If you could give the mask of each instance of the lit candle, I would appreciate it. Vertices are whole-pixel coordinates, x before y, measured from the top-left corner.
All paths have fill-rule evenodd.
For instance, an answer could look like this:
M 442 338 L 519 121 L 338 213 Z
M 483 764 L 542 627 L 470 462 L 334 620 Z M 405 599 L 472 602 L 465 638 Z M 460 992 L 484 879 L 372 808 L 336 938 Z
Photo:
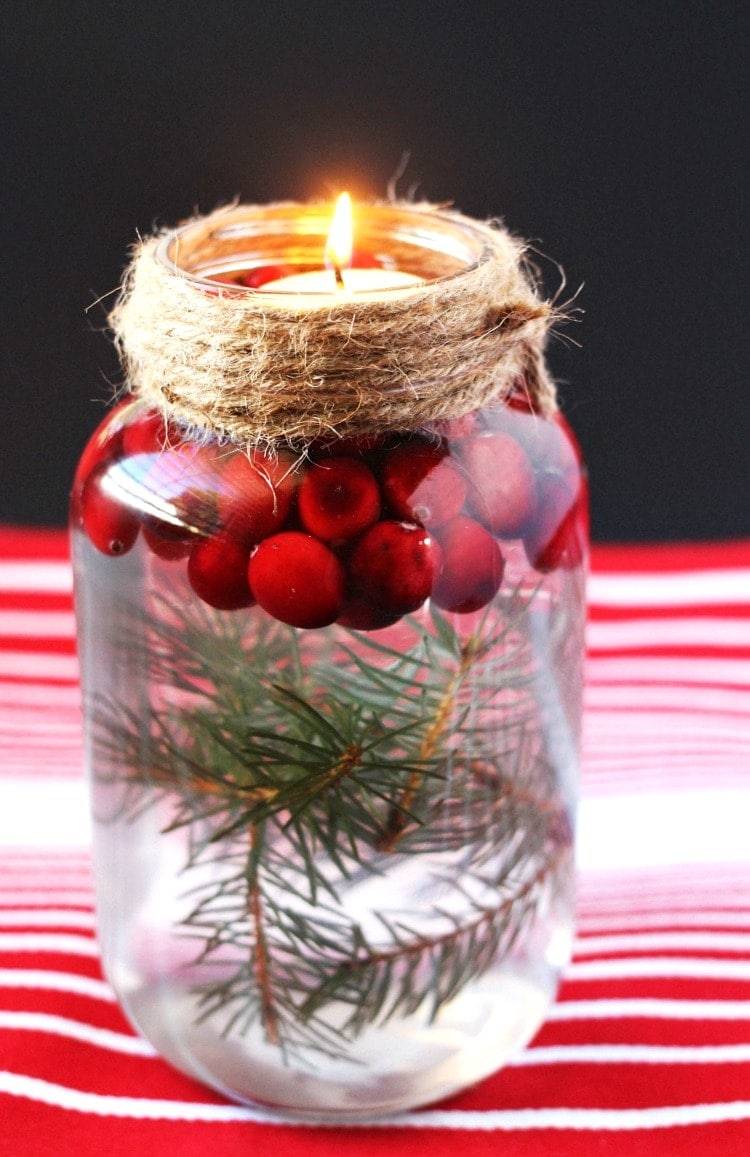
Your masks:
M 423 284 L 423 279 L 405 271 L 380 268 L 351 268 L 353 245 L 353 231 L 351 199 L 347 193 L 342 193 L 337 202 L 325 249 L 323 269 L 295 274 L 267 282 L 260 287 L 260 292 L 311 295 L 316 298 L 316 305 L 324 296 L 332 303 L 341 301 L 353 294 L 363 292 L 387 296 L 390 291 Z

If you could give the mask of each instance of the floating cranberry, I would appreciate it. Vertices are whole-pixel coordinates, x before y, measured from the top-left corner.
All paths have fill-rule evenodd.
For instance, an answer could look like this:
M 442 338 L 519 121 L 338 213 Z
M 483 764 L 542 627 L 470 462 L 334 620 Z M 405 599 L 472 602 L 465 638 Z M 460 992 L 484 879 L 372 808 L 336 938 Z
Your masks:
M 443 557 L 443 567 L 432 596 L 434 602 L 440 607 L 450 612 L 467 613 L 478 610 L 489 602 L 498 591 L 503 577 L 504 561 L 498 545 L 490 533 L 480 523 L 461 515 L 439 529 L 439 539 Z
M 169 423 L 159 411 L 149 410 L 127 426 L 123 432 L 123 451 L 126 456 L 131 456 L 139 454 L 156 454 L 179 441 L 180 436 L 175 427 Z
M 192 536 L 188 538 L 184 537 L 168 537 L 149 526 L 145 525 L 143 532 L 144 539 L 150 551 L 161 559 L 168 561 L 175 561 L 187 557 L 195 544 L 195 540 Z
M 467 489 L 466 481 L 449 456 L 446 448 L 421 439 L 414 439 L 400 444 L 386 455 L 382 470 L 383 494 L 396 515 L 414 521 L 428 528 L 436 527 L 456 516 L 463 506 Z
M 132 405 L 132 401 L 128 399 L 119 403 L 102 421 L 89 440 L 82 454 L 76 469 L 72 490 L 74 497 L 79 497 L 89 475 L 97 465 L 113 460 L 122 452 L 123 429 L 118 417 L 125 408 Z
M 297 267 L 283 264 L 261 266 L 246 270 L 238 271 L 232 275 L 234 282 L 247 288 L 258 289 L 265 284 L 300 272 Z M 230 275 L 224 275 L 224 279 L 228 280 Z
M 328 437 L 314 439 L 309 448 L 313 454 L 319 452 L 327 457 L 353 456 L 358 457 L 380 449 L 387 444 L 388 438 L 385 434 L 371 433 L 334 438 Z
M 298 497 L 298 513 L 304 527 L 319 538 L 331 543 L 340 543 L 358 535 L 378 519 L 381 504 L 379 488 L 374 475 L 366 465 L 354 458 L 334 457 L 313 465 L 307 471 L 300 485 Z
M 586 525 L 586 500 L 584 487 L 580 486 L 577 492 L 572 491 L 564 479 L 551 475 L 543 475 L 539 480 L 539 490 L 540 500 L 537 518 L 524 534 L 524 545 L 528 559 L 536 570 L 546 573 L 561 567 L 572 568 L 581 563 L 587 536 Z
M 248 571 L 251 590 L 259 605 L 275 618 L 298 628 L 315 628 L 328 625 L 338 618 L 344 605 L 346 578 L 345 570 L 336 555 L 323 543 L 311 535 L 298 531 L 284 531 L 264 539 L 252 553 Z
M 107 465 L 102 464 L 89 474 L 81 496 L 81 518 L 86 535 L 96 548 L 105 555 L 118 556 L 127 553 L 135 543 L 139 529 L 139 523 L 134 513 L 106 491 Z
M 580 473 L 582 459 L 576 442 L 560 414 L 551 419 L 544 420 L 538 419 L 525 428 L 521 439 L 537 474 L 546 473 L 563 477 L 574 483 Z
M 137 503 L 144 525 L 161 537 L 173 540 L 189 538 L 191 534 L 207 535 L 217 528 L 217 519 L 215 493 L 219 481 L 214 448 L 191 442 L 179 442 L 174 446 L 155 453 L 141 453 L 119 459 L 117 470 L 127 478 L 128 489 Z
M 294 467 L 294 461 L 290 455 L 282 453 L 272 455 L 256 449 L 234 452 L 221 464 L 217 500 L 219 522 L 225 531 L 249 545 L 253 545 L 281 529 L 289 513 L 298 480 Z
M 400 616 L 416 610 L 429 597 L 441 566 L 440 549 L 431 534 L 423 528 L 410 523 L 384 520 L 371 527 L 356 544 L 348 563 L 355 594 L 360 598 L 385 612 Z
M 498 431 L 485 431 L 467 439 L 461 446 L 461 453 L 469 478 L 469 502 L 472 513 L 494 533 L 503 537 L 517 537 L 536 514 L 538 500 L 535 475 L 527 454 L 518 441 L 506 433 Z
M 353 629 L 368 631 L 379 630 L 395 624 L 399 620 L 400 615 L 376 606 L 360 596 L 353 596 L 346 604 L 342 613 L 336 621 L 341 625 Z
M 442 419 L 433 423 L 431 427 L 440 437 L 445 439 L 449 445 L 475 433 L 481 428 L 480 411 L 472 411 L 467 414 L 451 419 Z
M 248 582 L 249 547 L 228 535 L 219 533 L 213 537 L 197 542 L 191 551 L 188 563 L 188 579 L 194 591 L 203 601 L 220 610 L 234 610 L 252 605 L 255 601 Z

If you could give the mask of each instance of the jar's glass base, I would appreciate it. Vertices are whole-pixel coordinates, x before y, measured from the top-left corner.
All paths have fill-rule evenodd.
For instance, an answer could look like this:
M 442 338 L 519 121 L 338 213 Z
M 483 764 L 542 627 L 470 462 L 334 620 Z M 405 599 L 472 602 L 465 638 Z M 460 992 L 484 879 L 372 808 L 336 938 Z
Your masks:
M 308 1121 L 364 1120 L 408 1110 L 456 1093 L 500 1068 L 527 1043 L 542 1022 L 556 985 L 552 974 L 534 977 L 500 969 L 489 973 L 446 1008 L 433 1023 L 426 1023 L 425 1013 L 368 1030 L 357 1042 L 358 1064 L 317 1055 L 309 1065 L 284 1064 L 278 1049 L 267 1043 L 259 1026 L 242 1037 L 224 1037 L 216 1026 L 196 1022 L 200 1015 L 194 990 L 176 982 L 154 984 L 131 993 L 125 1004 L 135 1024 L 148 1024 L 151 1041 L 174 1066 L 237 1102 Z M 169 1026 L 175 1023 L 182 1025 L 178 1042 Z

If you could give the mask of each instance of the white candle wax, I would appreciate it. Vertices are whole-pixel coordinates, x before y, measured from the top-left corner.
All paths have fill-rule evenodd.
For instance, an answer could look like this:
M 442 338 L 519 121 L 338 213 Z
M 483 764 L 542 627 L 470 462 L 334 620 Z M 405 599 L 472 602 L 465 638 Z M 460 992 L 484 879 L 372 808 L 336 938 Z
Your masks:
M 354 293 L 376 293 L 379 297 L 388 296 L 390 291 L 423 284 L 422 278 L 404 271 L 379 268 L 348 268 L 341 271 L 342 285 L 338 285 L 334 271 L 324 269 L 291 275 L 271 281 L 258 288 L 261 293 L 283 293 L 315 296 L 316 304 L 325 296 L 332 304 L 343 301 Z

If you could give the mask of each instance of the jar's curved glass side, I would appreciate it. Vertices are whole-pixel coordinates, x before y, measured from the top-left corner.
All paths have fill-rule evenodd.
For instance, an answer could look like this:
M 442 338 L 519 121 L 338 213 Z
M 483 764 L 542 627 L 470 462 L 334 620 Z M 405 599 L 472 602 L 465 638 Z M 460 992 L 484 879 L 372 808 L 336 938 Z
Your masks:
M 322 446 L 263 486 L 277 495 L 292 478 L 291 496 L 277 498 L 263 543 L 281 534 L 311 534 L 300 513 L 299 490 L 312 465 L 356 460 L 377 479 L 382 507 L 372 526 L 411 520 L 439 545 L 441 570 L 416 608 L 389 607 L 389 620 L 304 628 L 283 622 L 252 602 L 222 607 L 196 583 L 193 557 L 203 542 L 222 541 L 243 518 L 257 530 L 264 508 L 237 480 L 252 478 L 231 446 L 188 443 L 175 431 L 155 449 L 142 449 L 150 416 L 135 408 L 100 435 L 90 469 L 103 493 L 139 524 L 128 549 L 110 553 L 87 527 L 84 477 L 78 484 L 74 515 L 91 767 L 97 824 L 99 897 L 106 966 L 132 1018 L 175 1063 L 231 1095 L 316 1112 L 388 1111 L 444 1095 L 491 1071 L 506 1059 L 499 1039 L 515 1050 L 538 1025 L 570 945 L 571 862 L 582 619 L 582 482 L 579 464 L 560 425 L 505 406 L 453 428 L 334 452 Z M 351 558 L 367 527 L 347 541 L 321 540 L 350 577 Z M 513 455 L 522 496 L 503 493 L 501 464 Z M 380 609 L 360 588 L 358 615 Z M 244 571 L 259 543 L 245 542 Z

